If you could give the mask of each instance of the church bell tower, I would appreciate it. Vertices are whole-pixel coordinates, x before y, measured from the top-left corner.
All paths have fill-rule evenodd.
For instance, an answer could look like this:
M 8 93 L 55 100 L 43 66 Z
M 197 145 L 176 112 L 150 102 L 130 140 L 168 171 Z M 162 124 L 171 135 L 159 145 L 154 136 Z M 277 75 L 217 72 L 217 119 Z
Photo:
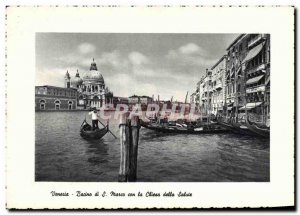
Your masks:
M 65 76 L 65 88 L 70 88 L 70 76 L 68 72 L 68 69 Z

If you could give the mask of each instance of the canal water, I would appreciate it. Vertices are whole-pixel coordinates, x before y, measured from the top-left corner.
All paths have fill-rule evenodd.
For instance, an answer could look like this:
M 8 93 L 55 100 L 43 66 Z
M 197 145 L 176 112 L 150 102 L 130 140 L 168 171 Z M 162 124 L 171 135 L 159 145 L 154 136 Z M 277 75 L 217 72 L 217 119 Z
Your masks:
M 269 140 L 246 136 L 241 136 L 234 134 L 208 134 L 204 135 L 164 134 L 141 128 L 138 155 L 138 181 L 146 182 L 251 182 L 270 181 L 270 147 Z M 120 158 L 120 141 L 108 133 L 102 140 L 90 141 L 82 139 L 79 133 L 80 126 L 87 112 L 36 112 L 35 117 L 35 181 L 106 182 L 117 182 Z M 110 128 L 114 134 L 119 135 L 117 120 L 110 122 Z

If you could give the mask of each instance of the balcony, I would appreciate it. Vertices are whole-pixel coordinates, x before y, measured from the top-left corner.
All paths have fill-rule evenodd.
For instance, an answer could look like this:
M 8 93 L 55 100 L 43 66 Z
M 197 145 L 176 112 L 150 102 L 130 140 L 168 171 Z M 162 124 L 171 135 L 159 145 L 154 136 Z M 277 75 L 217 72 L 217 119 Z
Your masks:
M 234 98 L 233 94 L 227 94 L 226 97 L 228 99 L 232 98 L 233 96 Z
M 258 35 L 251 39 L 248 43 L 248 48 L 250 48 L 260 41 L 260 40 L 264 39 L 264 36 L 262 34 L 258 34 Z
M 265 91 L 265 86 L 263 85 L 258 86 L 249 88 L 246 89 L 246 93 L 250 93 L 263 92 Z

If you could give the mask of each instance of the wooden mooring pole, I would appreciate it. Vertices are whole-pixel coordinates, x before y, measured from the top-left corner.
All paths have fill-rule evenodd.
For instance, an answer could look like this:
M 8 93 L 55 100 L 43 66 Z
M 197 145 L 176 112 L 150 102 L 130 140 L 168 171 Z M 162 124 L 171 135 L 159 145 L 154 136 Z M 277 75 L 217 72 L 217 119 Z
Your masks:
M 120 154 L 121 152 L 120 161 L 120 167 L 118 181 L 121 182 L 129 182 L 136 181 L 137 177 L 137 162 L 138 150 L 139 132 L 140 126 L 139 121 L 139 117 L 137 116 L 133 116 L 131 120 L 126 118 L 126 114 L 123 114 L 120 119 L 120 125 L 119 123 L 120 133 Z
M 130 163 L 129 174 L 129 181 L 136 181 L 137 177 L 137 163 L 138 151 L 139 133 L 140 126 L 139 121 L 139 117 L 137 116 L 133 116 L 131 120 L 131 133 L 132 131 L 131 140 L 132 140 L 129 148 L 130 150 L 129 165 Z

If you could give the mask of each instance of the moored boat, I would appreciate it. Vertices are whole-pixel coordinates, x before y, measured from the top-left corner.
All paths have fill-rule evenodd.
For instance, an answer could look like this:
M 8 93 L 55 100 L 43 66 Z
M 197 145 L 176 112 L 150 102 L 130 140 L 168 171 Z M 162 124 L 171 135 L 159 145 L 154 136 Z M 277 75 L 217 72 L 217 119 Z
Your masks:
M 92 126 L 85 121 L 87 120 L 84 120 L 80 128 L 80 135 L 85 139 L 91 140 L 92 139 L 101 139 L 109 130 L 109 128 L 107 124 L 104 128 L 92 130 Z
M 235 129 L 241 134 L 247 135 L 256 136 L 256 133 L 255 133 L 249 129 L 249 126 L 245 125 L 247 124 L 244 124 L 237 122 L 232 121 L 231 123 L 234 128 Z
M 159 132 L 166 133 L 189 134 L 208 134 L 221 133 L 225 133 L 229 131 L 229 130 L 217 125 L 204 125 L 200 127 L 188 126 L 182 126 L 174 125 L 176 126 L 165 124 L 161 124 L 154 122 L 148 122 L 141 121 L 141 126 L 148 129 L 153 130 Z
M 270 128 L 265 126 L 266 127 L 261 127 L 256 124 L 255 123 L 250 121 L 248 116 L 246 119 L 246 121 L 247 125 L 250 130 L 258 135 L 263 137 L 267 137 L 267 139 L 270 135 Z

